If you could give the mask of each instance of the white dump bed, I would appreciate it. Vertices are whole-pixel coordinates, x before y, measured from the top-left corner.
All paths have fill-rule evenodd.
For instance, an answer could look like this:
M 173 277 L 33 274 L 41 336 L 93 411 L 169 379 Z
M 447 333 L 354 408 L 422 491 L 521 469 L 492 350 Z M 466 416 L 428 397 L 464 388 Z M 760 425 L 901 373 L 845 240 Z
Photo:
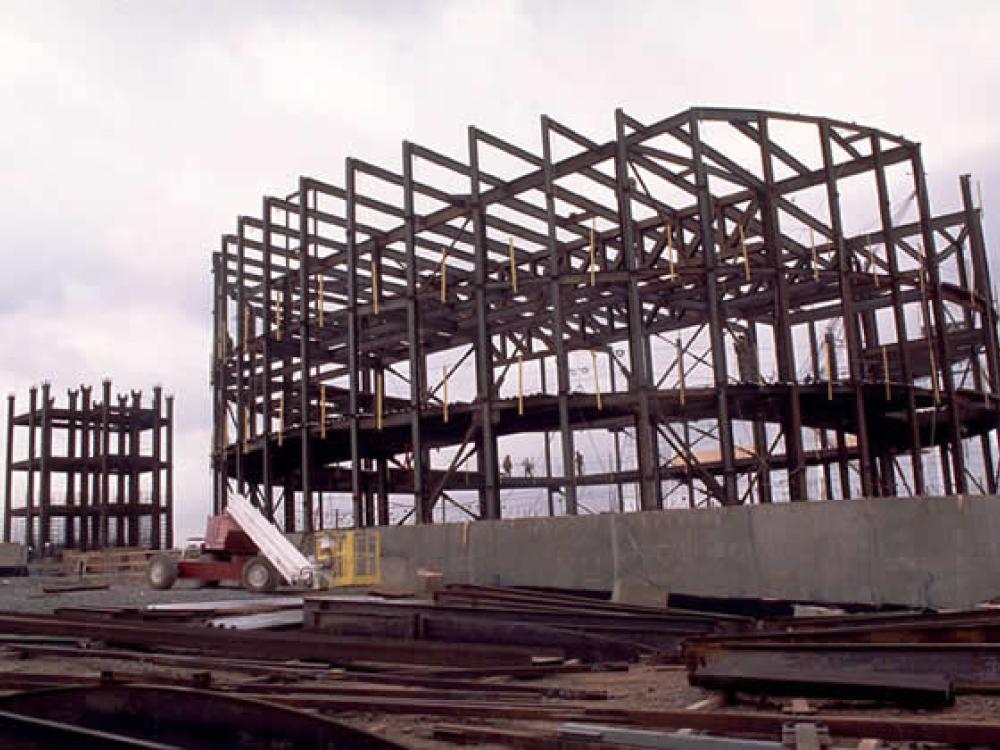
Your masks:
M 316 581 L 315 568 L 303 554 L 284 536 L 282 532 L 245 498 L 235 493 L 230 493 L 226 510 L 247 534 L 288 584 L 295 585 L 313 586 Z

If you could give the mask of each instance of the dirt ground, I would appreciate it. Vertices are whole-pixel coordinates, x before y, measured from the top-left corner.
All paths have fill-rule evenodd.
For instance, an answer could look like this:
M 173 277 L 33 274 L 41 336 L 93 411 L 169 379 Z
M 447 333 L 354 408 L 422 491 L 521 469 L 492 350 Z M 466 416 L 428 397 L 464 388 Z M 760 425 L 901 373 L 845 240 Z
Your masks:
M 766 710 L 781 710 L 790 700 L 761 701 L 756 699 L 724 707 L 718 695 L 688 685 L 686 672 L 678 666 L 637 664 L 624 671 L 592 672 L 559 675 L 533 681 L 527 684 L 590 690 L 605 690 L 610 698 L 606 701 L 572 701 L 607 708 L 666 709 L 685 709 L 706 701 L 720 710 L 747 709 L 756 706 Z M 70 577 L 37 577 L 0 579 L 0 610 L 30 613 L 49 613 L 61 607 L 86 606 L 140 607 L 155 603 L 190 602 L 255 598 L 236 586 L 197 590 L 184 581 L 169 591 L 157 591 L 136 580 L 109 579 L 106 590 L 57 593 L 44 593 L 44 587 L 69 585 L 79 581 Z M 338 720 L 414 748 L 444 748 L 452 745 L 432 739 L 433 728 L 441 723 L 495 726 L 510 729 L 544 728 L 552 732 L 557 726 L 496 720 L 386 715 L 375 713 L 350 713 L 333 716 Z M 135 674 L 154 669 L 158 675 L 175 677 L 184 680 L 192 678 L 195 670 L 146 665 L 140 662 L 102 658 L 59 659 L 37 656 L 22 660 L 0 659 L 0 671 L 47 672 L 96 676 L 102 671 Z M 1000 720 L 1000 697 L 961 695 L 953 707 L 933 712 L 809 701 L 813 707 L 824 712 L 972 720 Z M 220 681 L 238 676 L 215 673 Z M 278 591 L 278 595 L 295 594 L 291 591 Z M 504 682 L 507 678 L 493 678 L 493 682 Z
M 790 704 L 790 700 L 740 702 L 729 706 L 721 705 L 721 696 L 688 685 L 685 671 L 680 668 L 640 664 L 631 666 L 627 672 L 598 672 L 561 675 L 533 681 L 527 684 L 588 690 L 606 690 L 608 701 L 573 701 L 574 704 L 608 708 L 679 710 L 698 708 L 716 708 L 723 711 L 752 709 L 756 705 L 765 710 L 779 710 Z M 467 724 L 474 727 L 493 726 L 504 729 L 554 731 L 558 725 L 536 722 L 512 722 L 493 719 L 404 716 L 388 714 L 351 712 L 331 715 L 337 721 L 380 736 L 416 750 L 438 750 L 455 746 L 433 738 L 433 729 L 440 724 Z M 155 670 L 157 675 L 191 679 L 196 671 L 179 668 L 154 667 L 137 662 L 103 658 L 85 658 L 64 660 L 36 657 L 31 659 L 0 661 L 0 671 L 66 674 L 94 676 L 104 670 L 135 674 Z M 932 712 L 911 711 L 895 708 L 878 708 L 810 701 L 810 705 L 823 713 L 844 713 L 870 715 L 895 715 L 913 718 L 983 720 L 1000 718 L 1000 699 L 983 696 L 960 696 L 953 708 Z M 221 681 L 239 676 L 215 672 L 214 676 Z M 506 682 L 506 678 L 495 678 L 494 682 Z M 478 745 L 485 748 L 500 746 Z M 559 702 L 552 698 L 552 706 Z
M 0 579 L 0 612 L 5 611 L 28 613 L 50 613 L 61 607 L 88 606 L 142 607 L 152 604 L 241 599 L 253 598 L 259 596 L 245 591 L 236 585 L 197 589 L 191 582 L 179 581 L 171 590 L 161 591 L 148 587 L 141 578 L 100 578 L 88 577 L 80 579 L 72 576 L 30 576 L 5 578 Z M 47 594 L 42 590 L 47 587 L 61 587 L 75 584 L 108 584 L 107 590 L 97 590 Z M 280 590 L 275 595 L 293 594 L 296 592 Z
M 709 692 L 688 685 L 685 672 L 680 669 L 635 665 L 626 672 L 597 672 L 562 675 L 532 681 L 528 684 L 588 690 L 606 690 L 610 698 L 606 701 L 572 701 L 576 704 L 607 708 L 684 709 L 712 696 Z M 440 724 L 468 724 L 472 726 L 493 726 L 505 729 L 529 729 L 534 728 L 552 731 L 554 725 L 535 722 L 506 722 L 502 720 L 396 716 L 395 715 L 339 715 L 337 719 L 363 730 L 373 732 L 406 746 L 422 750 L 437 750 L 455 747 L 450 743 L 433 739 L 433 728 Z M 476 745 L 485 748 L 491 745 Z
M 536 680 L 524 684 L 593 690 L 607 690 L 610 701 L 573 701 L 574 704 L 600 707 L 681 709 L 709 697 L 708 692 L 688 686 L 684 671 L 636 664 L 626 672 L 600 672 L 565 675 Z M 346 713 L 331 715 L 335 720 L 396 742 L 407 747 L 427 750 L 454 747 L 449 743 L 433 739 L 434 726 L 445 723 L 517 729 L 537 728 L 552 731 L 553 725 L 534 722 L 508 722 L 497 720 L 407 716 L 373 713 Z M 136 661 L 105 658 L 56 659 L 39 656 L 21 660 L 0 660 L 0 672 L 71 675 L 95 677 L 104 670 L 132 676 L 149 673 L 161 678 L 167 676 L 182 680 L 192 679 L 197 670 L 148 665 Z M 213 678 L 222 681 L 240 676 L 214 671 Z M 552 699 L 550 704 L 558 705 L 559 701 Z M 493 682 L 506 682 L 502 677 Z

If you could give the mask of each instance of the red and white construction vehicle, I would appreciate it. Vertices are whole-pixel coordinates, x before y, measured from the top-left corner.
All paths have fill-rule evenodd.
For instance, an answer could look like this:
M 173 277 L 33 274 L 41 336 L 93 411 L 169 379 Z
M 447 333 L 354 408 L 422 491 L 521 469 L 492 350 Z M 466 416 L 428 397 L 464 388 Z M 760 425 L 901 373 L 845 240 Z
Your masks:
M 314 587 L 318 582 L 315 566 L 270 522 L 244 498 L 238 495 L 231 495 L 225 513 L 209 518 L 203 544 L 196 560 L 183 557 L 179 560 L 167 554 L 156 555 L 150 561 L 147 573 L 148 583 L 155 589 L 169 589 L 179 579 L 198 580 L 209 587 L 223 581 L 238 581 L 247 590 L 260 593 L 272 592 L 282 583 L 294 586 Z

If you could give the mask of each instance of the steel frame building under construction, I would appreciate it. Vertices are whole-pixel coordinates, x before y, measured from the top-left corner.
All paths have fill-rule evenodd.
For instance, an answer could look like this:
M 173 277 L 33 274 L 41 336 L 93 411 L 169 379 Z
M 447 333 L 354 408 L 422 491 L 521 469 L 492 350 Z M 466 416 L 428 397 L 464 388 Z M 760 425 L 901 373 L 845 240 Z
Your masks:
M 794 501 L 847 497 L 997 492 L 1000 389 L 996 314 L 981 223 L 970 180 L 962 176 L 958 210 L 932 214 L 919 144 L 876 129 L 826 118 L 747 110 L 695 108 L 648 125 L 618 110 L 613 141 L 598 142 L 542 116 L 540 155 L 471 126 L 463 159 L 404 141 L 399 171 L 347 158 L 343 187 L 304 177 L 288 197 L 265 197 L 260 217 L 243 216 L 214 255 L 214 504 L 218 509 L 236 487 L 291 530 L 325 524 L 321 505 L 328 492 L 350 494 L 355 526 L 431 520 L 433 508 L 460 490 L 479 493 L 474 518 L 500 518 L 504 488 L 541 487 L 560 495 L 565 514 L 578 513 L 578 487 L 632 485 L 640 508 Z M 501 469 L 499 439 L 521 433 L 545 433 L 545 470 L 515 478 Z M 584 473 L 574 445 L 581 431 L 606 430 L 618 459 L 612 471 Z M 389 496 L 412 496 L 410 511 L 390 520 Z M 571 385 L 571 367 L 588 365 L 593 382 Z M 622 464 L 619 439 L 634 440 L 634 457 Z M 431 450 L 445 447 L 447 461 L 433 461 Z
M 50 546 L 81 549 L 130 546 L 156 549 L 173 547 L 173 442 L 174 398 L 155 385 L 148 405 L 144 405 L 142 390 L 113 396 L 111 380 L 103 380 L 99 400 L 93 399 L 90 385 L 67 390 L 65 406 L 59 406 L 48 382 L 30 388 L 27 411 L 17 413 L 14 394 L 8 396 L 4 522 L 3 542 L 19 541 L 43 551 Z

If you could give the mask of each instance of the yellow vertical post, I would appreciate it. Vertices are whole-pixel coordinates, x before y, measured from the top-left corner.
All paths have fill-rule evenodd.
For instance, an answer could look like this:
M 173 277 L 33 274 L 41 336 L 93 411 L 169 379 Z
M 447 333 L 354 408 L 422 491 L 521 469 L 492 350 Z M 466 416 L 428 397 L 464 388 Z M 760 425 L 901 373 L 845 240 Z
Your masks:
M 524 411 L 523 384 L 523 356 L 520 352 L 517 356 L 517 372 L 518 394 L 518 415 L 523 417 Z
M 828 376 L 828 401 L 832 401 L 833 397 L 833 383 L 835 375 L 834 370 L 833 345 L 831 340 L 827 338 L 827 354 Z
M 280 448 L 283 444 L 285 427 L 284 404 L 284 394 L 282 391 L 279 395 L 278 413 L 279 417 L 278 445 Z
M 818 256 L 815 243 L 815 237 L 813 228 L 811 226 L 809 229 L 810 236 L 811 256 L 813 272 L 813 281 L 819 281 Z
M 973 264 L 970 259 L 970 264 L 967 277 L 968 281 L 969 301 L 971 306 L 975 306 L 975 269 L 974 262 Z
M 591 349 L 592 368 L 593 368 L 597 410 L 602 410 L 602 398 L 598 368 L 597 355 L 595 351 Z
M 244 453 L 248 452 L 249 426 L 249 410 L 247 406 L 243 406 L 243 443 L 242 447 Z
M 324 277 L 321 272 L 318 279 L 317 309 L 318 317 L 318 323 L 320 327 L 324 327 Z
M 937 365 L 934 347 L 934 338 L 931 331 L 926 293 L 924 255 L 922 244 L 918 242 L 917 247 L 921 259 L 918 274 L 921 299 L 921 312 L 928 343 L 930 366 L 930 373 L 935 405 L 940 404 L 940 398 Z
M 670 275 L 671 280 L 676 279 L 676 271 L 674 253 L 672 239 L 672 227 L 668 221 L 665 225 L 665 229 L 667 236 L 667 246 L 669 263 Z
M 518 292 L 518 287 L 517 266 L 515 257 L 514 242 L 512 236 L 509 240 L 509 257 L 511 277 L 512 285 L 512 289 L 515 294 Z
M 440 300 L 442 303 L 446 302 L 447 294 L 447 249 L 445 249 L 441 260 Z
M 275 310 L 276 341 L 282 341 L 282 332 L 283 296 L 281 290 L 276 291 Z
M 870 240 L 870 235 L 866 235 L 866 246 L 868 257 L 875 288 L 879 288 L 880 284 L 875 261 L 874 250 Z
M 444 423 L 448 423 L 449 419 L 449 377 L 448 368 L 446 365 L 442 367 L 443 401 L 443 419 Z
M 326 388 L 325 384 L 320 384 L 320 402 L 319 406 L 320 418 L 320 432 L 321 438 L 325 439 L 326 435 Z
M 746 246 L 744 229 L 741 225 L 739 228 L 739 237 L 745 272 L 745 279 L 748 283 L 751 279 L 751 273 L 748 255 L 748 251 Z
M 244 302 L 243 317 L 243 352 L 246 353 L 248 349 L 249 331 L 249 323 L 250 319 L 249 310 L 249 304 Z
M 820 453 L 822 443 L 822 431 L 818 428 L 815 429 L 816 437 L 816 451 L 817 457 Z M 821 498 L 823 501 L 830 499 L 827 495 L 826 488 L 826 484 L 825 479 L 820 482 L 821 492 Z
M 378 268 L 374 259 L 372 260 L 371 265 L 372 288 L 373 306 L 373 310 L 376 315 L 378 315 L 380 311 L 379 300 L 379 285 Z
M 940 404 L 940 397 L 938 377 L 936 358 L 933 342 L 929 340 L 930 369 L 931 371 L 932 388 L 934 397 L 935 405 Z
M 218 358 L 223 361 L 229 353 L 229 322 L 228 305 L 225 305 L 225 312 L 221 317 L 220 324 L 219 349 Z
M 881 348 L 884 381 L 885 385 L 885 394 L 886 400 L 891 400 L 891 381 L 889 367 L 887 346 L 883 345 Z
M 595 236 L 596 228 L 595 226 L 596 218 L 592 218 L 590 230 L 590 282 L 592 287 L 596 285 L 596 269 L 595 246 Z
M 682 408 L 685 404 L 685 375 L 683 359 L 683 348 L 679 337 L 676 341 L 676 354 L 679 377 L 679 401 Z

